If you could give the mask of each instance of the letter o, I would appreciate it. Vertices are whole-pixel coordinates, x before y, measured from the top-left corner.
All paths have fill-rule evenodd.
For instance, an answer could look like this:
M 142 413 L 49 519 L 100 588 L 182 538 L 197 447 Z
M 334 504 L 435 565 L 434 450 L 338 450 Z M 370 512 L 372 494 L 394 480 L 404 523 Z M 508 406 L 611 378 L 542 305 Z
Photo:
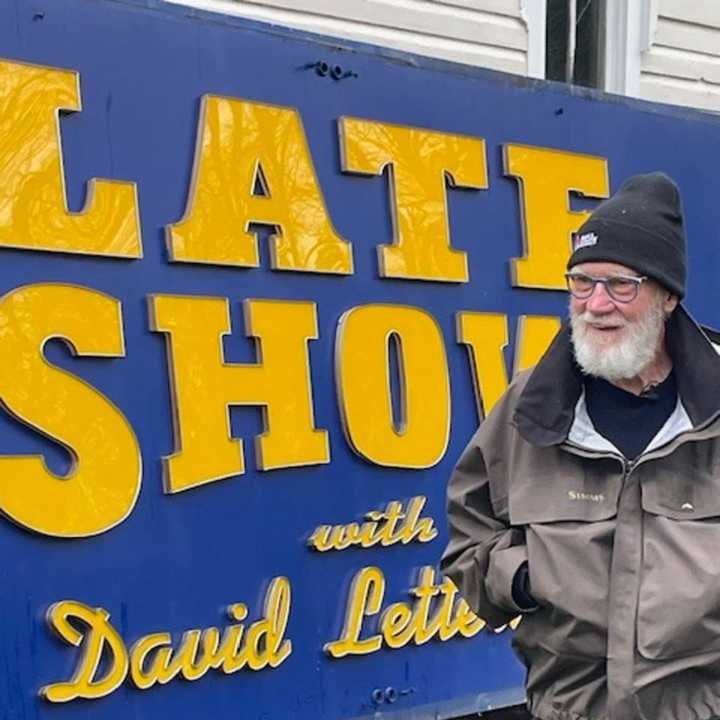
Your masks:
M 406 306 L 375 304 L 352 308 L 341 317 L 336 342 L 336 376 L 339 402 L 344 428 L 349 444 L 360 456 L 377 465 L 418 469 L 432 467 L 443 457 L 448 444 L 450 421 L 450 392 L 448 368 L 442 333 L 435 319 L 422 309 Z M 393 337 L 398 340 L 402 419 L 399 429 L 395 427 L 392 405 L 389 362 L 390 342 Z

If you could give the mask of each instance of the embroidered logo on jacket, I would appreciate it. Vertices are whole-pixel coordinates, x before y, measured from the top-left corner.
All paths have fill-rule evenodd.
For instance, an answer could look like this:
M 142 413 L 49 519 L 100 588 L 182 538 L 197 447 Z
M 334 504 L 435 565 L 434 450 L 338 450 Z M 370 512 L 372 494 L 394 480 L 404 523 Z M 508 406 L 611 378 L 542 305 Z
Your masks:
M 573 490 L 568 490 L 568 499 L 575 501 L 586 501 L 598 503 L 603 502 L 605 498 L 604 494 L 600 493 L 590 493 L 577 491 Z

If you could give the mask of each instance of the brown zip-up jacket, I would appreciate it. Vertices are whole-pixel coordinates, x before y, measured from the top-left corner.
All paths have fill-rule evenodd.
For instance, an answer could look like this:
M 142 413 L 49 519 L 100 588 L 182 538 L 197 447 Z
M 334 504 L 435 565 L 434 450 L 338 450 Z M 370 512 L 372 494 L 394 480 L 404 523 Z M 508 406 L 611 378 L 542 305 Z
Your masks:
M 474 436 L 457 465 L 448 489 L 449 542 L 442 561 L 443 569 L 477 613 L 497 628 L 520 613 L 511 593 L 513 575 L 527 560 L 532 594 L 540 607 L 526 614 L 515 633 L 513 645 L 526 667 L 529 712 L 544 720 L 696 720 L 720 717 L 720 357 L 706 335 L 680 305 L 667 323 L 667 341 L 677 380 L 679 400 L 675 411 L 642 455 L 631 463 L 594 430 L 584 408 L 581 378 L 573 362 L 568 327 L 562 329 L 535 369 L 519 375 Z

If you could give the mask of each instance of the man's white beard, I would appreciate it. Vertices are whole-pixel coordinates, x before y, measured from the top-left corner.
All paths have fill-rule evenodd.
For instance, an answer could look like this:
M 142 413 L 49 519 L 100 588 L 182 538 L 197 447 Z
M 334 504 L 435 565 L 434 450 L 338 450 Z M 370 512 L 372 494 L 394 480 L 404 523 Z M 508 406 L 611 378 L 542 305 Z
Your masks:
M 585 374 L 613 381 L 633 378 L 639 375 L 655 358 L 664 327 L 665 317 L 661 299 L 652 304 L 645 315 L 637 320 L 626 324 L 623 331 L 624 337 L 611 346 L 597 341 L 591 336 L 592 330 L 588 328 L 588 322 L 603 323 L 603 316 L 596 315 L 588 311 L 578 314 L 571 313 L 572 342 L 577 363 Z

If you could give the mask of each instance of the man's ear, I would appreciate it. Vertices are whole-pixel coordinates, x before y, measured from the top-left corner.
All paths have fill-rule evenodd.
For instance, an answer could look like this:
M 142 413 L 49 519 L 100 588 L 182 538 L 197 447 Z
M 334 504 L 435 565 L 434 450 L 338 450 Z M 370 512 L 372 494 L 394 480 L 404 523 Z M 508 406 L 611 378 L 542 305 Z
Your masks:
M 668 292 L 664 293 L 663 302 L 663 308 L 665 313 L 667 317 L 674 311 L 678 304 L 679 300 L 678 296 L 677 296 L 672 293 Z

